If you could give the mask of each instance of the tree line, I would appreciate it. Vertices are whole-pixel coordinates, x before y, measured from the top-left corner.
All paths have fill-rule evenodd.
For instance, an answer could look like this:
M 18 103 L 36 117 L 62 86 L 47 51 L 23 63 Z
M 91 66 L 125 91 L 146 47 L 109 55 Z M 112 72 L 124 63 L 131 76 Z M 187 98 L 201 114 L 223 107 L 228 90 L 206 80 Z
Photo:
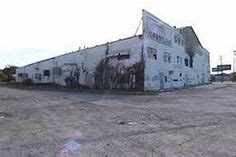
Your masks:
M 14 81 L 14 79 L 13 74 L 14 76 L 16 69 L 19 67 L 12 65 L 7 65 L 4 69 L 0 69 L 0 82 L 7 82 Z

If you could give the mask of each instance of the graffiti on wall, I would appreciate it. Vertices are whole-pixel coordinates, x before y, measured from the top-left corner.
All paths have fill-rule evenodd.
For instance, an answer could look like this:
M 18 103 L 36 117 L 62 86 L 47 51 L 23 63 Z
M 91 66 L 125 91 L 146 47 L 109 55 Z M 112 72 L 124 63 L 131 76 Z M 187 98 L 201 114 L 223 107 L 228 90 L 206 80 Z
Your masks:
M 109 89 L 143 89 L 144 71 L 143 63 L 142 62 L 138 62 L 129 66 L 126 65 L 121 62 L 123 61 L 118 61 L 113 57 L 111 58 L 107 57 L 100 62 L 96 69 L 95 74 L 95 86 L 96 88 Z

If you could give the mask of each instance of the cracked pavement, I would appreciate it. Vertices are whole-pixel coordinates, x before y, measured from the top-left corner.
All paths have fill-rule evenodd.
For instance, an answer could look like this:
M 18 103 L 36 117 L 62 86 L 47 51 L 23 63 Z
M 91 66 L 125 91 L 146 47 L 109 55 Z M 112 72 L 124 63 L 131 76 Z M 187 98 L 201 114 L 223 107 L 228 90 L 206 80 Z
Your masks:
M 196 87 L 175 91 L 161 93 L 158 95 L 121 95 L 86 92 L 71 92 L 39 90 L 25 90 L 7 87 L 8 86 L 0 86 L 0 156 L 12 157 L 17 156 L 56 156 L 60 157 L 67 156 L 135 156 L 193 157 L 204 156 L 217 157 L 236 157 L 236 84 L 216 84 Z M 70 145 L 65 145 L 68 141 Z

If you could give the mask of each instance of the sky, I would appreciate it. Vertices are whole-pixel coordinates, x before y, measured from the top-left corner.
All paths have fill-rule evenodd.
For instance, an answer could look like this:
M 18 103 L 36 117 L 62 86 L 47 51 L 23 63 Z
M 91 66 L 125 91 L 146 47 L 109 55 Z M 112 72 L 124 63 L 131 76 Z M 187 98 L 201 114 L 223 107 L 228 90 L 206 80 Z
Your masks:
M 0 68 L 4 68 L 7 64 L 22 66 L 37 61 L 69 52 L 77 50 L 81 47 L 89 47 L 124 38 L 134 35 L 142 16 L 142 9 L 145 9 L 172 26 L 182 27 L 192 25 L 202 44 L 210 52 L 211 68 L 220 63 L 220 56 L 223 56 L 223 64 L 232 64 L 233 60 L 233 50 L 236 50 L 236 22 L 235 18 L 236 12 L 235 8 L 236 4 L 235 0 L 142 0 L 19 0 L 0 0 Z

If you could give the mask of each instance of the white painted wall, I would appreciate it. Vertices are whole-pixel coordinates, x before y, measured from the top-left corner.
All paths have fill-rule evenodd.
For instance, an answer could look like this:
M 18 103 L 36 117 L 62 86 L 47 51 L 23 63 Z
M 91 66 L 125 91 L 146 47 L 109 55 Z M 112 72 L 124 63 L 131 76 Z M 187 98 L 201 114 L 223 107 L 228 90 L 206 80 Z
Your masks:
M 85 49 L 75 52 L 70 53 L 60 56 L 44 61 L 36 63 L 16 69 L 16 82 L 23 82 L 22 78 L 17 76 L 20 73 L 28 73 L 28 78 L 32 79 L 34 83 L 54 83 L 62 85 L 66 85 L 65 82 L 65 78 L 69 76 L 72 71 L 73 73 L 75 69 L 79 69 L 79 81 L 81 85 L 85 85 L 93 88 L 94 82 L 94 74 L 97 66 L 101 61 L 106 56 L 107 46 L 109 47 L 109 52 L 108 56 L 114 55 L 118 55 L 118 53 L 129 53 L 131 59 L 122 60 L 118 62 L 120 62 L 128 67 L 140 61 L 142 52 L 142 37 L 140 36 L 133 37 L 106 44 Z M 53 67 L 60 67 L 62 70 L 62 76 L 52 75 L 52 71 Z M 51 72 L 50 77 L 43 76 L 43 70 L 50 70 Z M 35 73 L 42 73 L 42 78 L 43 79 L 39 80 L 35 78 Z M 38 68 L 38 70 L 35 69 Z
M 175 43 L 175 36 L 179 37 L 181 41 L 184 39 L 177 29 L 172 27 L 167 24 L 146 11 L 143 11 L 143 40 L 144 54 L 145 68 L 144 72 L 145 78 L 145 90 L 155 90 L 175 88 L 179 88 L 190 85 L 195 85 L 209 83 L 210 77 L 209 53 L 199 45 L 195 51 L 195 55 L 193 58 L 193 68 L 185 66 L 185 57 L 190 61 L 190 57 L 185 51 L 185 45 Z M 148 57 L 148 51 L 149 46 L 157 51 L 157 60 Z M 164 57 L 165 53 L 169 53 L 171 57 L 171 62 L 165 62 Z M 164 38 L 161 40 L 156 40 L 157 38 L 153 36 L 153 34 L 162 36 Z M 177 63 L 177 56 L 182 57 L 182 63 Z M 202 53 L 198 53 L 199 50 Z M 168 41 L 168 43 L 165 42 Z
M 70 53 L 43 61 L 19 68 L 16 71 L 16 82 L 22 82 L 22 78 L 17 76 L 20 73 L 27 73 L 28 77 L 32 79 L 34 83 L 54 83 L 62 85 L 65 85 L 65 78 L 69 77 L 71 73 L 79 72 L 79 84 L 94 87 L 94 74 L 98 65 L 106 56 L 107 47 L 109 47 L 108 56 L 115 56 L 119 53 L 130 53 L 130 59 L 121 60 L 119 61 L 115 60 L 113 64 L 121 64 L 127 67 L 131 66 L 134 64 L 143 60 L 145 65 L 144 72 L 144 91 L 177 88 L 181 88 L 190 85 L 196 85 L 209 83 L 210 79 L 210 71 L 209 52 L 200 45 L 195 48 L 195 54 L 193 60 L 193 68 L 185 66 L 185 58 L 190 59 L 189 55 L 185 51 L 185 47 L 184 43 L 182 44 L 183 37 L 180 33 L 178 29 L 172 27 L 167 24 L 144 10 L 143 17 L 143 36 L 137 36 L 98 46 L 93 47 Z M 63 71 L 61 76 L 52 75 L 52 70 L 55 67 L 60 67 Z M 159 40 L 153 40 L 149 33 L 150 31 L 156 34 L 159 34 L 164 38 Z M 156 50 L 156 59 L 149 57 L 148 52 L 149 47 Z M 165 62 L 164 59 L 165 53 L 169 53 L 171 57 L 171 62 Z M 43 76 L 43 70 L 47 70 L 47 69 L 51 71 L 50 77 Z M 42 73 L 42 80 L 35 79 L 35 73 Z M 175 36 L 179 37 L 181 44 L 175 43 Z M 183 58 L 181 63 L 177 63 L 177 57 Z

